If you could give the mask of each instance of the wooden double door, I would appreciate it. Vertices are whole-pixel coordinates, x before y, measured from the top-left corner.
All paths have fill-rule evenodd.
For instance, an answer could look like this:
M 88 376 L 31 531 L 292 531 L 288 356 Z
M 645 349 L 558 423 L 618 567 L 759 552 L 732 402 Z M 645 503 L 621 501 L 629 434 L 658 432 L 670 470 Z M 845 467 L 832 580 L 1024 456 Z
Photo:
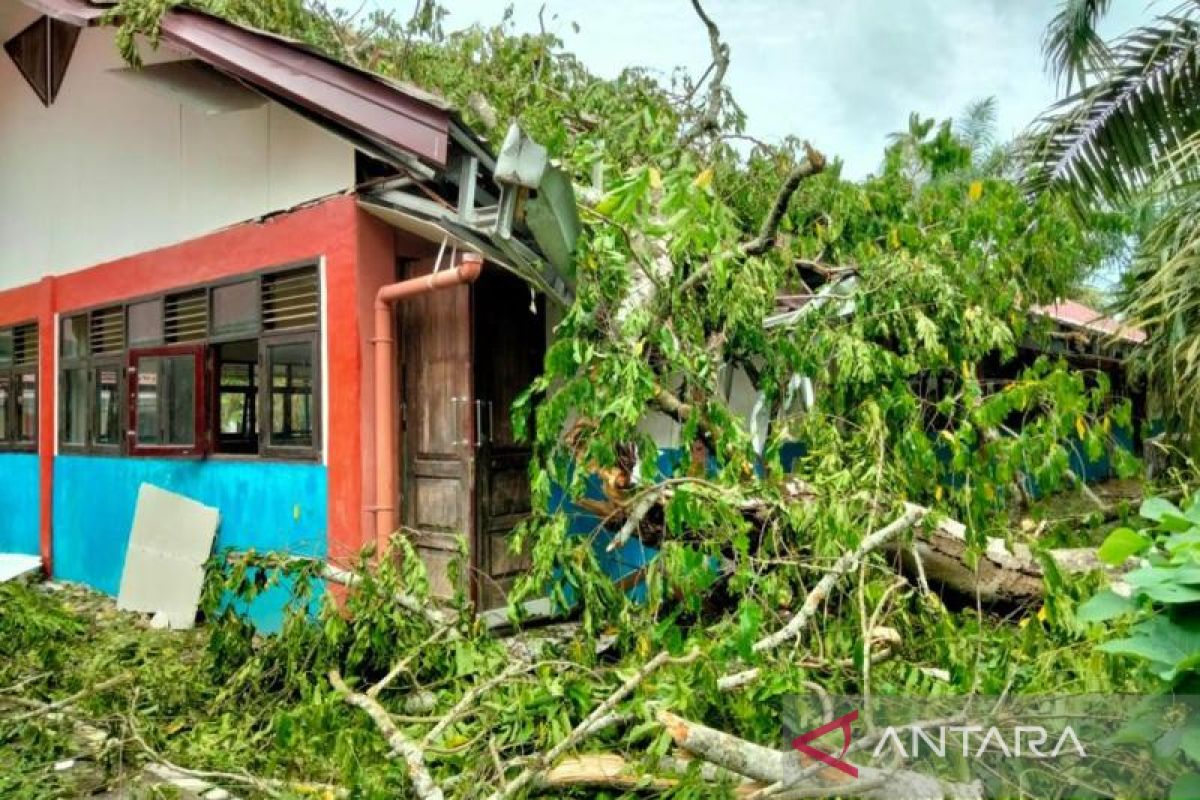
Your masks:
M 479 610 L 501 606 L 514 581 L 530 564 L 527 556 L 509 551 L 511 531 L 531 511 L 528 472 L 530 445 L 517 441 L 512 424 L 512 404 L 541 370 L 546 344 L 545 308 L 541 298 L 534 299 L 524 281 L 490 264 L 474 284 L 430 293 L 407 300 L 400 305 L 402 434 L 401 519 L 426 565 L 434 594 L 445 598 L 453 593 L 456 579 L 465 586 Z M 407 264 L 401 269 L 404 279 L 429 272 L 428 264 Z M 460 536 L 467 546 L 465 555 L 459 548 Z

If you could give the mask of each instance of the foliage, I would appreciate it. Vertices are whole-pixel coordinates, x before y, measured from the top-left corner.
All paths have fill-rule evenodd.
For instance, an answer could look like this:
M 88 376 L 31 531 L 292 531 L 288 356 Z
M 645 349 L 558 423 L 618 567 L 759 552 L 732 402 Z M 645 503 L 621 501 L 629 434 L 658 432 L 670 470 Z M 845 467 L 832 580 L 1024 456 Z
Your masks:
M 1200 31 L 1195 3 L 1185 3 L 1105 45 L 1096 35 L 1094 26 L 1111 4 L 1086 0 L 1066 1 L 1047 34 L 1045 46 L 1048 61 L 1066 83 L 1069 94 L 1042 116 L 1025 142 L 1029 186 L 1038 191 L 1051 187 L 1072 191 L 1081 207 L 1100 207 L 1127 212 L 1135 245 L 1121 306 L 1130 323 L 1144 328 L 1150 338 L 1139 360 L 1157 394 L 1169 428 L 1193 435 L 1200 427 L 1200 341 L 1196 335 L 1197 290 L 1192 269 L 1198 238 L 1194 220 L 1199 159 L 1200 109 Z
M 1073 613 L 1076 597 L 1092 585 L 1049 573 L 1045 609 L 1024 626 L 1005 624 L 981 608 L 955 609 L 903 585 L 881 557 L 866 560 L 847 590 L 832 593 L 795 653 L 756 652 L 752 644 L 796 613 L 821 566 L 857 545 L 907 501 L 962 521 L 974 546 L 991 535 L 1009 536 L 1010 511 L 1026 491 L 1067 488 L 1071 447 L 1099 456 L 1129 419 L 1129 406 L 1112 403 L 1104 377 L 1028 351 L 1047 332 L 1028 314 L 1030 305 L 1059 298 L 1109 255 L 1113 238 L 1092 229 L 1053 191 L 1031 199 L 1000 170 L 981 169 L 980 137 L 913 115 L 908 133 L 888 147 L 880 173 L 855 183 L 800 140 L 736 150 L 744 119 L 723 86 L 677 75 L 667 87 L 634 68 L 609 81 L 592 75 L 550 35 L 516 35 L 508 24 L 446 33 L 436 6 L 422 2 L 412 21 L 375 13 L 363 21 L 298 1 L 266 4 L 207 0 L 202 7 L 306 42 L 357 65 L 441 92 L 491 139 L 514 118 L 580 182 L 589 182 L 597 165 L 608 178 L 595 205 L 583 205 L 575 303 L 560 314 L 543 370 L 514 412 L 514 424 L 532 440 L 534 513 L 516 539 L 534 561 L 514 599 L 550 594 L 582 621 L 582 630 L 514 680 L 503 682 L 428 749 L 434 775 L 467 798 L 501 785 L 503 766 L 551 747 L 654 652 L 700 650 L 700 659 L 663 668 L 620 708 L 625 718 L 594 743 L 646 765 L 671 744 L 653 714 L 667 708 L 762 743 L 779 738 L 777 701 L 816 680 L 833 694 L 1132 691 L 1142 685 L 1096 653 Z M 95 715 L 133 713 L 151 746 L 188 765 L 348 785 L 366 797 L 397 795 L 406 779 L 365 717 L 331 692 L 324 671 L 335 667 L 362 688 L 406 662 L 394 685 L 379 697 L 413 736 L 430 730 L 429 713 L 404 709 L 405 698 L 430 693 L 440 713 L 502 670 L 511 656 L 501 643 L 466 621 L 443 637 L 394 600 L 397 592 L 421 595 L 419 560 L 412 555 L 360 566 L 361 583 L 308 624 L 313 568 L 257 556 L 215 564 L 205 606 L 212 626 L 186 680 L 151 659 L 121 658 L 108 635 L 90 641 L 105 663 L 71 670 L 39 688 L 66 693 L 119 666 L 137 671 L 142 700 L 127 689 L 82 704 Z M 580 509 L 601 502 L 626 518 L 647 497 L 655 509 L 631 532 L 653 548 L 640 574 L 637 603 L 613 580 L 612 529 Z M 278 580 L 300 592 L 282 634 L 261 639 L 234 613 Z M 113 13 L 124 53 L 133 59 L 140 35 L 154 36 L 163 0 L 125 0 Z M 748 665 L 762 668 L 762 680 L 738 693 L 717 692 L 717 678 Z M 884 626 L 899 635 L 892 659 L 872 664 L 872 638 Z M 677 796 L 712 796 L 693 774 L 671 791 Z M 984 385 L 980 375 L 999 366 L 1014 377 L 1001 389 Z M 0 675 L 21 679 L 21 660 L 0 664 Z M 817 384 L 811 399 L 800 389 L 806 376 Z M 606 635 L 616 639 L 603 658 L 596 654 Z M 136 647 L 164 647 L 146 633 Z
M 1150 497 L 1143 502 L 1139 515 L 1150 524 L 1140 530 L 1123 527 L 1112 531 L 1099 551 L 1102 558 L 1114 567 L 1137 555 L 1142 565 L 1122 576 L 1125 592 L 1108 589 L 1095 595 L 1078 609 L 1081 621 L 1104 621 L 1131 616 L 1135 620 L 1121 636 L 1099 645 L 1103 652 L 1136 658 L 1171 691 L 1181 694 L 1195 694 L 1200 687 L 1200 494 L 1194 494 L 1181 509 L 1163 497 Z M 1200 765 L 1200 719 L 1184 720 L 1173 732 L 1170 755 L 1179 750 L 1196 765 Z M 1180 781 L 1200 780 L 1200 771 Z

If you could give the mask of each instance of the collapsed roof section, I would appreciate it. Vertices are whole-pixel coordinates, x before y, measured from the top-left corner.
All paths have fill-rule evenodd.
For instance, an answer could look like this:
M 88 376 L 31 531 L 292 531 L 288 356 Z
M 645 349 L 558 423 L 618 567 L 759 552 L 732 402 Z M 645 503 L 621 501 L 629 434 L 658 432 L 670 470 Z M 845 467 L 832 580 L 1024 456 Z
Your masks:
M 443 99 L 410 85 L 396 82 L 332 59 L 301 42 L 241 25 L 191 8 L 176 6 L 163 13 L 160 23 L 162 41 L 208 68 L 295 112 L 351 143 L 372 165 L 370 177 L 357 187 L 360 206 L 388 223 L 430 239 L 481 252 L 486 258 L 511 270 L 558 303 L 569 303 L 572 293 L 571 253 L 578 230 L 573 193 L 561 173 L 542 162 L 537 183 L 528 183 L 528 170 L 497 171 L 497 159 Z M 85 0 L 22 0 L 25 4 L 58 21 L 80 28 L 101 24 L 112 4 Z M 145 74 L 145 80 L 168 80 L 168 70 Z M 531 150 L 521 151 L 525 166 Z

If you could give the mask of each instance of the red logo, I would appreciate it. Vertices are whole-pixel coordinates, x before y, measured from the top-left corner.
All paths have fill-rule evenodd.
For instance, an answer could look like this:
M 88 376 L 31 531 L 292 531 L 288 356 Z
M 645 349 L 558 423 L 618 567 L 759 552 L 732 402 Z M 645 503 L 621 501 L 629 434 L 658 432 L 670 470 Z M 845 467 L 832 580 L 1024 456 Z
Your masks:
M 797 737 L 790 742 L 793 748 L 815 760 L 841 771 L 854 778 L 858 777 L 858 767 L 843 760 L 851 743 L 851 723 L 857 720 L 859 711 L 855 710 Z M 809 745 L 810 742 L 836 729 L 841 729 L 843 736 L 843 744 L 841 752 L 837 757 Z

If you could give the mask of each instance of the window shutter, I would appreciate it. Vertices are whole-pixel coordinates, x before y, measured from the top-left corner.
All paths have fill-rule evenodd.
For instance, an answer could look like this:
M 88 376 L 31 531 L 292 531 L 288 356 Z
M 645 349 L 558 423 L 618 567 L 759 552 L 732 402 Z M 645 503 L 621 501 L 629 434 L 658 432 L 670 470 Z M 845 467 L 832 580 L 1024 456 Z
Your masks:
M 165 341 L 169 343 L 179 343 L 203 340 L 208 334 L 208 294 L 206 290 L 201 290 L 167 296 L 165 301 L 164 316 L 164 325 Z
M 39 349 L 37 323 L 29 323 L 15 327 L 13 334 L 13 360 L 15 365 L 19 367 L 30 366 L 37 366 Z
M 262 283 L 262 320 L 264 331 L 282 331 L 313 327 L 319 323 L 319 288 L 316 267 L 299 269 L 265 276 Z
M 89 332 L 90 350 L 93 355 L 118 354 L 123 350 L 125 341 L 125 324 L 123 308 L 119 306 L 92 312 Z

